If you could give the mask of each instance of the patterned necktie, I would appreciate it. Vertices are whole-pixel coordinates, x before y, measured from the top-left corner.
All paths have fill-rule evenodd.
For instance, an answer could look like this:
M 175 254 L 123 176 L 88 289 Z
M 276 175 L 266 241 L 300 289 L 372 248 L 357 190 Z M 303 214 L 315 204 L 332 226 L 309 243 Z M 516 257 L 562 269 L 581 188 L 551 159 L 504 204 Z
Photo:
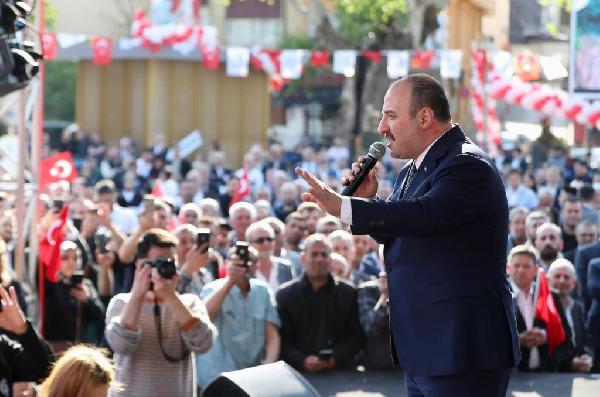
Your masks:
M 403 198 L 407 191 L 417 171 L 417 167 L 415 165 L 414 160 L 410 168 L 407 176 L 406 181 L 402 189 L 402 191 L 399 198 Z

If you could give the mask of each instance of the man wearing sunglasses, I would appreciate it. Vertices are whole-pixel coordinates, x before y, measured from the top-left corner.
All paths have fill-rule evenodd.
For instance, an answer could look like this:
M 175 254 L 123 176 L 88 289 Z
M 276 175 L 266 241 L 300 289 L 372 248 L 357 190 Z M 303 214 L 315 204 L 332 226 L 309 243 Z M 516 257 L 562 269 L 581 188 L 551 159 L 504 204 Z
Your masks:
M 256 278 L 265 281 L 275 293 L 279 289 L 280 285 L 296 277 L 295 270 L 292 266 L 289 260 L 279 257 L 274 256 L 275 240 L 275 234 L 273 229 L 267 222 L 258 222 L 251 225 L 246 232 L 246 239 L 256 250 L 258 255 L 256 266 Z
M 277 294 L 277 304 L 282 323 L 281 331 L 282 339 L 282 358 L 296 369 L 311 372 L 320 372 L 326 370 L 345 367 L 352 364 L 354 358 L 363 343 L 363 336 L 359 322 L 356 291 L 349 283 L 333 278 L 330 272 L 331 247 L 325 235 L 321 234 L 314 234 L 306 238 L 304 250 L 300 256 L 304 267 L 304 275 L 283 285 Z

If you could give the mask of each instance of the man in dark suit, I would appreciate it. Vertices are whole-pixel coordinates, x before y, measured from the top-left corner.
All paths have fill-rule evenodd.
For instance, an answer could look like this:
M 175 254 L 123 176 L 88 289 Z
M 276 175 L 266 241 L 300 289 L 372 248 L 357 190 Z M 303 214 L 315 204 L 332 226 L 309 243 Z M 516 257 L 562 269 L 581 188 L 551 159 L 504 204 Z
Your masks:
M 302 195 L 304 200 L 316 202 L 329 213 L 352 225 L 353 234 L 369 234 L 385 246 L 384 260 L 388 277 L 391 331 L 395 357 L 404 370 L 409 396 L 505 396 L 512 366 L 518 363 L 520 355 L 510 288 L 506 276 L 506 232 L 508 228 L 508 209 L 503 183 L 492 160 L 466 137 L 460 127 L 452 123 L 448 101 L 441 85 L 427 74 L 409 76 L 393 83 L 385 96 L 378 132 L 386 138 L 392 158 L 413 159 L 398 175 L 392 195 L 385 201 L 374 197 L 378 186 L 375 170 L 371 171 L 355 193 L 355 198 L 342 197 L 312 175 L 299 168 L 297 172 L 310 186 L 309 192 Z M 355 177 L 341 178 L 344 184 Z M 353 171 L 360 170 L 355 162 Z
M 575 266 L 577 275 L 579 290 L 579 295 L 583 300 L 586 314 L 590 310 L 591 304 L 591 298 L 588 292 L 588 271 L 591 260 L 600 257 L 600 241 L 598 241 L 578 248 L 575 255 Z

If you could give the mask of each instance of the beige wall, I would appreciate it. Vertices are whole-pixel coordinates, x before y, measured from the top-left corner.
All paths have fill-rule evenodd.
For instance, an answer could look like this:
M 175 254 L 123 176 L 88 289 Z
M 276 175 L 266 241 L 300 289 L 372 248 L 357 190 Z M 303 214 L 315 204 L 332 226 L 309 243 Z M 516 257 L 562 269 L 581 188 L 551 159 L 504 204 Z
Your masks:
M 509 42 L 509 18 L 510 4 L 509 0 L 495 0 L 495 7 L 494 11 L 483 16 L 482 23 L 482 32 L 485 37 L 492 37 L 494 47 L 501 48 Z
M 56 9 L 57 13 L 57 20 L 54 29 L 57 32 L 79 33 L 91 36 L 96 35 L 105 36 L 113 38 L 125 37 L 129 35 L 130 25 L 132 14 L 131 10 L 138 8 L 147 8 L 151 0 L 48 0 L 50 5 Z
M 198 63 L 182 61 L 124 61 L 114 61 L 109 67 L 99 67 L 88 61 L 80 61 L 79 66 L 77 90 L 76 120 L 85 130 L 97 130 L 110 142 L 115 143 L 123 136 L 130 136 L 141 146 L 149 145 L 157 134 L 164 133 L 169 142 L 177 141 L 195 128 L 200 130 L 205 141 L 204 153 L 213 141 L 219 141 L 234 166 L 240 166 L 243 154 L 255 143 L 267 145 L 267 133 L 270 117 L 270 98 L 268 92 L 268 82 L 265 73 L 253 73 L 245 78 L 228 78 L 224 72 L 224 66 L 218 71 L 206 71 Z

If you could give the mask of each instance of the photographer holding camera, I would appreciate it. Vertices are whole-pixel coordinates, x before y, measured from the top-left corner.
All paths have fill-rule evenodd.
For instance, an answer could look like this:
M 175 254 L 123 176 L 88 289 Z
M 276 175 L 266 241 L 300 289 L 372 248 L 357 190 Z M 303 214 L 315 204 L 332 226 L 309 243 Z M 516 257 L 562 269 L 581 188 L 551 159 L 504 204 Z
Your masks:
M 178 241 L 172 234 L 162 229 L 153 228 L 144 233 L 138 243 L 138 249 L 135 274 L 131 292 L 116 295 L 111 301 L 107 310 L 105 336 L 114 354 L 114 359 L 117 369 L 117 381 L 124 385 L 124 395 L 196 396 L 193 352 L 205 352 L 211 347 L 217 332 L 209 318 L 205 306 L 195 294 L 177 294 L 175 290 L 179 277 L 175 265 L 175 251 Z M 116 391 L 111 395 L 120 395 Z
M 255 278 L 257 252 L 245 242 L 239 242 L 228 251 L 227 262 L 228 276 L 206 284 L 202 290 L 201 297 L 205 302 L 210 317 L 219 331 L 219 337 L 210 351 L 197 357 L 198 386 L 203 387 L 222 372 L 232 371 L 277 361 L 280 349 L 279 321 L 274 295 L 266 282 Z

